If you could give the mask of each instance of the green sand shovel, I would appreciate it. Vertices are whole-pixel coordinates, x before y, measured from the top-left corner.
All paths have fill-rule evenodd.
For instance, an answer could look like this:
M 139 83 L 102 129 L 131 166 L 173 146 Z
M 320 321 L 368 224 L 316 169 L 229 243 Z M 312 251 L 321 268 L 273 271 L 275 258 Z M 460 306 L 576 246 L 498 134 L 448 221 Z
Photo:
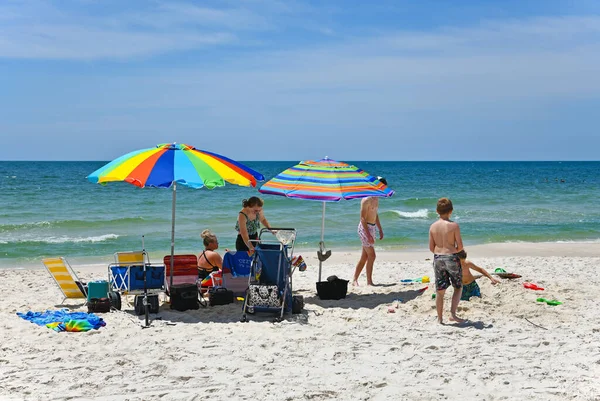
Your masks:
M 543 302 L 548 303 L 546 304 L 553 306 L 560 305 L 563 303 L 556 300 L 548 300 L 544 298 L 537 298 L 536 302 Z

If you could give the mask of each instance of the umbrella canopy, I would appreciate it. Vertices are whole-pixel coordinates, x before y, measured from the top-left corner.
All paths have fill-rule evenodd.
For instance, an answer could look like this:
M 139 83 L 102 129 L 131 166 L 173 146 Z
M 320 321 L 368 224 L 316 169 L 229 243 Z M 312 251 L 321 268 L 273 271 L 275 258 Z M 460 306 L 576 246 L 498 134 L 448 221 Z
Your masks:
M 360 168 L 327 158 L 316 161 L 303 161 L 279 174 L 262 186 L 259 191 L 265 194 L 277 195 L 295 198 L 327 202 L 335 202 L 344 199 L 354 199 L 372 196 L 389 197 L 395 192 Z
M 322 263 L 330 254 L 324 255 L 324 232 L 325 202 L 335 202 L 344 199 L 355 199 L 373 196 L 380 197 L 388 197 L 393 195 L 394 191 L 389 188 L 375 177 L 355 166 L 333 160 L 326 157 L 318 161 L 304 161 L 282 172 L 263 185 L 259 191 L 262 193 L 323 202 L 321 240 L 319 244 L 320 249 L 318 253 L 319 261 L 319 282 L 321 278 Z
M 209 190 L 219 186 L 224 186 L 226 182 L 243 186 L 256 186 L 257 181 L 264 181 L 263 175 L 237 162 L 223 156 L 186 145 L 173 143 L 174 144 L 160 144 L 153 148 L 134 151 L 118 158 L 92 173 L 87 177 L 91 182 L 103 184 L 113 181 L 124 181 L 139 187 L 164 187 L 168 188 L 177 183 L 193 188 L 207 187 Z
M 154 187 L 173 188 L 172 213 L 170 286 L 172 285 L 173 273 L 174 237 L 176 196 L 176 186 L 179 184 L 193 188 L 200 188 L 204 187 L 211 189 L 224 186 L 226 182 L 242 186 L 256 186 L 257 181 L 264 181 L 263 175 L 237 162 L 223 156 L 187 145 L 173 143 L 171 144 L 160 144 L 153 148 L 134 151 L 118 158 L 95 171 L 86 178 L 93 183 L 105 184 L 112 181 L 124 181 L 139 187 L 149 186 Z

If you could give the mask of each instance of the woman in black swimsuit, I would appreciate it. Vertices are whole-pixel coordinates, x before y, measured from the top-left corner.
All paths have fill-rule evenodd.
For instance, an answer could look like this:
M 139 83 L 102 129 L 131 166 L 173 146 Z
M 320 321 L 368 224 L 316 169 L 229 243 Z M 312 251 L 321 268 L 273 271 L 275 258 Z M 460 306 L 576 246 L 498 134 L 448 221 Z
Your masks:
M 211 272 L 220 270 L 222 267 L 222 257 L 214 250 L 218 249 L 218 240 L 215 234 L 214 234 L 209 230 L 204 230 L 201 234 L 205 248 L 198 256 L 198 279 L 205 279 Z
M 261 223 L 268 229 L 270 229 L 270 225 L 264 216 L 263 211 L 264 200 L 254 196 L 243 200 L 242 203 L 243 208 L 239 213 L 235 228 L 238 233 L 236 240 L 236 251 L 254 251 L 254 246 L 259 235 Z

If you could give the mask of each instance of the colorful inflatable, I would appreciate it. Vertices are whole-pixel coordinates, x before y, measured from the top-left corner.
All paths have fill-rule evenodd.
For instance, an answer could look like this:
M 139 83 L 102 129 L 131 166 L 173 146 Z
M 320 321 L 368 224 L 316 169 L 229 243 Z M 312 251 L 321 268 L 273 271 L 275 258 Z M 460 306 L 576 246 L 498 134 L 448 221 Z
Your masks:
M 211 272 L 206 278 L 202 280 L 201 285 L 201 287 L 205 288 L 217 286 L 221 285 L 222 281 L 222 272 L 220 271 L 214 271 L 216 272 Z

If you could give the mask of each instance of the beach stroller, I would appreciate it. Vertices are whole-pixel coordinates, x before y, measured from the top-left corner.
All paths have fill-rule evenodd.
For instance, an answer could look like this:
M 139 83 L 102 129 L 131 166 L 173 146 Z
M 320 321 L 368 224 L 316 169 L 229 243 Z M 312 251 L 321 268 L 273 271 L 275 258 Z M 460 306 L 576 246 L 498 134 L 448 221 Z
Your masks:
M 292 297 L 292 276 L 294 269 L 291 263 L 296 233 L 296 229 L 287 229 L 271 228 L 270 230 L 262 228 L 258 238 L 250 270 L 250 274 L 242 311 L 242 322 L 247 321 L 247 314 L 253 314 L 258 312 L 277 313 L 276 321 L 281 321 L 285 312 L 300 313 L 303 306 L 303 300 L 299 297 Z M 277 232 L 277 240 L 263 240 L 263 234 L 270 231 Z

